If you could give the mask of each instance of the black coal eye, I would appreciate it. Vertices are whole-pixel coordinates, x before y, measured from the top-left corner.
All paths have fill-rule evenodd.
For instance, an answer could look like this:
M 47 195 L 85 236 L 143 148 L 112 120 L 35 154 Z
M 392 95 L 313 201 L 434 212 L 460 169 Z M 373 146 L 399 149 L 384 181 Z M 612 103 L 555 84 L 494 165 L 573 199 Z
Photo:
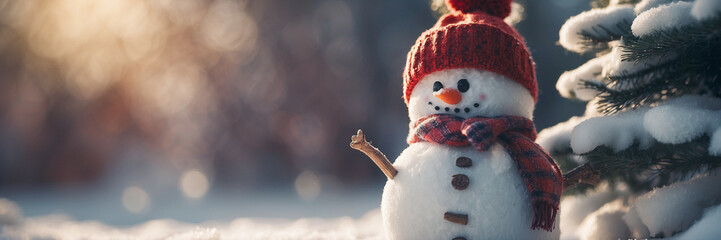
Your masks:
M 434 92 L 437 91 L 441 90 L 443 87 L 442 83 L 441 83 L 438 81 L 436 81 L 433 86 L 433 90 Z
M 460 79 L 457 84 L 457 89 L 461 92 L 465 92 L 469 90 L 469 81 L 468 83 L 467 79 Z

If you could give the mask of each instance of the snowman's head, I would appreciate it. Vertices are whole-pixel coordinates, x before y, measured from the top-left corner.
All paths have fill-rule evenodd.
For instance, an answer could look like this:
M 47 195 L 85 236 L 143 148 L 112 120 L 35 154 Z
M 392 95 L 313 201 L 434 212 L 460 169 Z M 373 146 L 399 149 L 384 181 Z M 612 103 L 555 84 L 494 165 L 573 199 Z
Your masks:
M 473 117 L 477 116 L 490 117 L 505 115 L 519 116 L 531 119 L 535 103 L 534 99 L 529 90 L 517 82 L 495 73 L 471 68 L 456 68 L 437 71 L 423 77 L 413 89 L 408 102 L 410 120 L 415 121 L 424 116 L 435 114 L 452 114 L 464 117 Z
M 537 83 L 534 62 L 521 35 L 503 20 L 511 11 L 511 0 L 446 0 L 445 2 L 450 12 L 439 19 L 435 26 L 422 33 L 408 53 L 403 78 L 403 97 L 409 108 L 409 115 L 412 121 L 431 114 L 451 114 L 467 117 L 479 116 L 492 117 L 503 115 L 514 115 L 531 119 L 537 95 Z

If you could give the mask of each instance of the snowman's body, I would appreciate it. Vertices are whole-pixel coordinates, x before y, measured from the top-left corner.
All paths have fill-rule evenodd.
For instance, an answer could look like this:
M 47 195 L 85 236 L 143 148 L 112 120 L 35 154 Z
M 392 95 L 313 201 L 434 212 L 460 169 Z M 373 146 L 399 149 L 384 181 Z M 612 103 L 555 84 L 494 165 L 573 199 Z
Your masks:
M 394 179 L 388 181 L 384 189 L 382 203 L 383 222 L 388 230 L 389 239 L 452 239 L 456 237 L 464 237 L 468 239 L 559 239 L 559 231 L 550 232 L 530 229 L 533 213 L 525 184 L 521 178 L 513 161 L 503 147 L 497 144 L 488 151 L 482 153 L 470 147 L 452 147 L 426 142 L 411 144 L 396 160 L 394 164 L 399 173 Z M 467 188 L 459 190 L 452 186 L 452 175 L 463 174 L 469 177 L 470 182 Z M 463 225 L 447 221 L 443 217 L 446 212 L 468 215 L 468 224 Z M 472 164 L 468 167 L 458 167 L 455 161 L 462 157 L 470 158 Z
M 386 234 L 391 239 L 463 239 L 558 239 L 561 231 L 530 230 L 531 222 L 534 215 L 527 188 L 520 175 L 516 164 L 503 146 L 497 143 L 487 151 L 481 152 L 471 147 L 455 147 L 427 142 L 416 142 L 406 148 L 393 164 L 398 172 L 394 179 L 389 179 L 384 189 L 381 207 Z M 506 115 L 520 116 L 531 119 L 534 100 L 524 87 L 500 75 L 489 72 L 467 69 L 449 69 L 429 74 L 419 81 L 409 99 L 409 116 L 412 122 L 432 114 L 452 114 L 464 117 L 482 116 L 491 117 Z M 468 215 L 466 224 L 447 220 L 446 213 Z M 465 175 L 469 181 L 466 187 L 451 183 L 455 175 Z M 440 96 L 449 92 L 461 95 L 453 97 Z M 459 158 L 466 158 L 461 164 Z

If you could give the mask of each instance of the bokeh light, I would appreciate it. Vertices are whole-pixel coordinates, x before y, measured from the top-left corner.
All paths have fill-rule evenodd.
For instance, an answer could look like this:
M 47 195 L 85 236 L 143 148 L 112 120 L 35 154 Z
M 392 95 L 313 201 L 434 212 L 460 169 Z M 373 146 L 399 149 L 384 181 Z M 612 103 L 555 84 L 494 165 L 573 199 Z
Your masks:
M 129 211 L 133 213 L 142 213 L 148 210 L 150 206 L 150 198 L 147 192 L 141 188 L 133 186 L 134 187 L 129 187 L 124 190 L 122 196 L 122 203 L 125 208 Z
M 192 169 L 194 170 L 189 170 L 183 173 L 180 179 L 179 186 L 183 194 L 187 197 L 191 199 L 195 199 L 202 198 L 207 192 L 210 185 L 208 179 L 205 174 L 198 170 Z
M 321 182 L 319 177 L 314 173 L 309 171 L 305 171 L 298 175 L 295 181 L 295 189 L 298 195 L 301 200 L 309 202 L 315 200 L 321 192 Z

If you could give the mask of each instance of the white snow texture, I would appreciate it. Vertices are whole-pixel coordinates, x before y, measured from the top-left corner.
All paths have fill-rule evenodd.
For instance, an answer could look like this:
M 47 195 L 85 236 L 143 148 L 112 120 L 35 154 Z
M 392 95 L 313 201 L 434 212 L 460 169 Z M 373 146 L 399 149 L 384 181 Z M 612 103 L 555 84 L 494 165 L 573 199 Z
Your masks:
M 580 154 L 589 152 L 600 146 L 606 146 L 611 148 L 616 151 L 620 151 L 632 146 L 634 142 L 638 142 L 641 148 L 647 147 L 654 142 L 650 135 L 644 130 L 643 123 L 643 116 L 649 108 L 640 108 L 632 111 L 627 111 L 619 114 L 607 116 L 590 118 L 576 126 L 571 133 L 571 147 L 575 153 Z
M 558 239 L 558 229 L 552 233 L 541 230 L 530 230 L 533 212 L 527 190 L 513 162 L 504 148 L 497 144 L 488 151 L 482 153 L 470 147 L 458 148 L 423 142 L 410 145 L 398 158 L 393 165 L 400 171 L 395 178 L 386 182 L 381 207 L 383 215 L 383 220 L 389 239 L 451 239 L 459 236 L 474 239 L 481 237 L 491 239 Z M 443 220 L 443 216 L 446 211 L 468 214 L 468 225 L 460 225 Z M 462 191 L 454 189 L 451 184 L 453 174 L 464 174 L 470 177 L 470 186 Z M 463 156 L 471 158 L 474 164 L 469 168 L 458 168 L 455 164 L 456 159 Z
M 639 232 L 644 232 L 647 230 L 651 236 L 655 236 L 662 232 L 664 236 L 670 236 L 674 233 L 688 229 L 696 220 L 701 218 L 704 209 L 716 205 L 721 204 L 721 191 L 718 190 L 718 183 L 721 182 L 721 175 L 711 175 L 713 176 L 701 177 L 685 182 L 677 183 L 670 186 L 651 191 L 636 199 L 633 207 L 629 210 L 628 215 L 636 214 L 646 228 Z
M 0 239 L 152 239 L 197 240 L 240 239 L 248 240 L 285 239 L 317 240 L 322 239 L 334 240 L 375 239 L 383 239 L 380 211 L 376 209 L 368 213 L 360 219 L 354 219 L 347 217 L 332 219 L 322 219 L 306 218 L 294 220 L 280 219 L 258 219 L 240 218 L 227 222 L 213 222 L 198 224 L 183 223 L 168 219 L 153 220 L 139 225 L 126 228 L 117 228 L 93 221 L 78 222 L 59 215 L 51 215 L 26 219 L 22 224 L 0 227 Z
M 639 14 L 653 8 L 657 7 L 661 5 L 669 4 L 670 3 L 680 1 L 678 0 L 643 0 L 641 1 L 635 5 L 634 10 L 636 14 Z
M 593 32 L 594 28 L 601 26 L 610 29 L 614 29 L 619 22 L 626 21 L 631 22 L 632 33 L 636 36 L 646 36 L 654 33 L 660 30 L 672 28 L 677 28 L 692 24 L 696 24 L 700 21 L 707 20 L 721 14 L 721 1 L 715 0 L 702 0 L 690 1 L 668 0 L 643 0 L 634 6 L 623 4 L 622 5 L 612 4 L 609 7 L 593 9 L 581 13 L 568 19 L 561 28 L 559 32 L 559 43 L 565 48 L 570 51 L 581 53 L 586 50 L 580 33 L 584 31 Z
M 539 132 L 537 138 L 536 142 L 544 149 L 548 152 L 555 152 L 562 151 L 570 147 L 571 137 L 571 133 L 574 127 L 588 118 L 584 117 L 574 116 L 565 122 L 560 123 L 552 127 L 544 129 L 543 131 Z
M 580 154 L 589 152 L 600 146 L 607 146 L 616 151 L 623 150 L 638 142 L 641 148 L 647 147 L 656 141 L 671 144 L 679 144 L 693 140 L 704 135 L 710 136 L 712 140 L 709 149 L 710 154 L 719 156 L 721 146 L 721 99 L 705 96 L 687 95 L 665 101 L 654 108 L 645 107 L 627 111 L 614 115 L 590 118 L 580 123 L 572 130 L 570 144 L 575 153 Z M 543 143 L 548 146 L 558 143 Z
M 565 197 L 562 202 L 560 208 L 561 209 L 560 213 L 561 239 L 578 239 L 579 235 L 583 234 L 581 229 L 587 230 L 591 225 L 583 221 L 593 213 L 598 210 L 607 203 L 619 197 L 619 194 L 611 189 L 609 185 L 604 182 L 599 185 L 594 191 L 582 196 L 573 196 Z
M 661 30 L 680 27 L 698 22 L 691 14 L 692 3 L 684 2 L 676 2 L 666 5 L 662 5 L 639 14 L 633 22 L 631 28 L 634 35 L 639 37 L 649 35 Z
M 590 240 L 619 239 L 624 239 L 631 235 L 628 227 L 622 219 L 627 207 L 623 205 L 622 199 L 618 199 L 605 204 L 600 208 L 587 216 L 581 224 L 577 232 L 579 239 Z
M 691 12 L 696 19 L 701 20 L 706 20 L 712 17 L 717 16 L 721 13 L 721 1 L 717 0 L 696 0 Z
M 663 143 L 678 144 L 693 140 L 705 134 L 711 137 L 717 130 L 721 129 L 721 99 L 689 95 L 667 101 L 666 104 L 656 107 L 648 111 L 644 118 L 644 127 L 655 139 Z
M 585 101 L 588 101 L 596 97 L 598 93 L 597 91 L 587 88 L 583 85 L 582 80 L 589 81 L 595 81 L 600 82 L 602 81 L 601 76 L 604 66 L 609 60 L 610 54 L 605 55 L 592 59 L 576 69 L 564 72 L 559 78 L 556 85 L 557 90 L 564 98 L 577 99 Z
M 579 34 L 583 31 L 593 32 L 593 27 L 602 26 L 610 29 L 614 29 L 618 23 L 624 21 L 632 22 L 635 17 L 635 14 L 631 5 L 618 5 L 616 6 L 610 6 L 606 8 L 590 10 L 568 19 L 561 28 L 559 32 L 559 43 L 568 50 L 575 52 L 582 52 L 586 49 L 583 44 L 583 40 Z
M 686 240 L 709 239 L 715 239 L 721 236 L 721 228 L 718 227 L 718 225 L 721 221 L 721 205 L 718 206 L 707 208 L 702 219 L 701 219 L 690 228 L 678 237 L 679 240 Z
M 651 236 L 671 236 L 671 234 L 686 231 L 672 238 L 677 239 L 717 239 L 721 231 L 718 227 L 718 223 L 721 219 L 721 193 L 718 189 L 718 183 L 721 177 L 717 172 L 707 176 L 701 176 L 686 182 L 682 182 L 654 190 L 640 196 L 631 195 L 624 185 L 617 185 L 614 189 L 604 182 L 593 191 L 585 195 L 568 196 L 562 201 L 561 210 L 561 239 L 620 239 L 647 238 Z
M 566 121 L 545 129 L 539 132 L 536 141 L 540 146 L 550 153 L 561 151 L 571 148 L 570 141 L 571 143 L 571 135 L 574 128 L 580 123 L 592 117 L 601 116 L 603 115 L 597 111 L 597 101 L 594 100 L 587 102 L 586 111 L 583 116 L 575 116 Z

